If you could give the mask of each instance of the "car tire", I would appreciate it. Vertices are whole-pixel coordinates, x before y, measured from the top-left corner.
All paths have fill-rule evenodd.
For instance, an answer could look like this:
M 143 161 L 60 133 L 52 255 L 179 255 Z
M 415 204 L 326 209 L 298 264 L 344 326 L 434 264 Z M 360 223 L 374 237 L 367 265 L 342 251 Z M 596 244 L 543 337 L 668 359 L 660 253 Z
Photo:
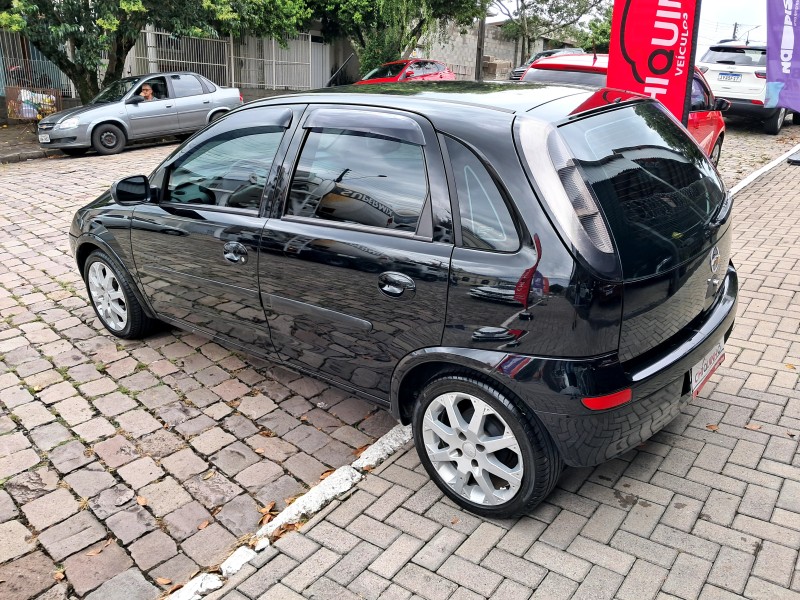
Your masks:
M 770 135 L 777 135 L 780 131 L 786 117 L 787 112 L 785 108 L 780 108 L 776 113 L 764 122 L 764 132 Z
M 139 339 L 146 336 L 154 327 L 157 322 L 146 315 L 141 305 L 133 292 L 133 284 L 128 274 L 106 253 L 100 250 L 95 250 L 89 255 L 84 266 L 83 275 L 89 297 L 96 314 L 105 328 L 115 336 L 125 339 Z
M 84 155 L 88 152 L 89 148 L 62 148 L 61 151 L 66 155 L 75 157 Z
M 487 381 L 465 375 L 443 375 L 429 382 L 421 392 L 414 407 L 412 418 L 414 442 L 423 465 L 431 478 L 446 495 L 464 509 L 481 516 L 491 518 L 511 518 L 528 512 L 548 496 L 555 486 L 564 465 L 550 436 L 534 415 L 527 415 L 518 401 L 501 392 Z M 501 446 L 491 451 L 490 440 Z M 459 422 L 453 427 L 451 419 Z
M 717 167 L 721 156 L 722 145 L 724 140 L 720 137 L 716 142 L 713 148 L 709 157 L 710 160 L 715 167 Z
M 216 122 L 226 114 L 228 114 L 224 111 L 220 111 L 213 113 L 209 119 L 209 124 Z
M 120 153 L 125 146 L 126 142 L 125 134 L 117 125 L 106 123 L 96 126 L 92 133 L 92 146 L 100 155 L 110 155 Z

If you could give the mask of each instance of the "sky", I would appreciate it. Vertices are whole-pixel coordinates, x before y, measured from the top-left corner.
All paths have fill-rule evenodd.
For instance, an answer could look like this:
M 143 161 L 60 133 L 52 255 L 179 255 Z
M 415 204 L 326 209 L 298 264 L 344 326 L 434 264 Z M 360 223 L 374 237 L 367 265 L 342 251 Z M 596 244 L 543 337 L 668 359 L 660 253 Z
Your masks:
M 737 37 L 741 40 L 746 39 L 748 30 L 750 42 L 766 42 L 766 0 L 702 0 L 697 46 L 699 59 L 708 47 L 722 39 L 728 39 L 732 37 L 735 23 L 739 24 Z

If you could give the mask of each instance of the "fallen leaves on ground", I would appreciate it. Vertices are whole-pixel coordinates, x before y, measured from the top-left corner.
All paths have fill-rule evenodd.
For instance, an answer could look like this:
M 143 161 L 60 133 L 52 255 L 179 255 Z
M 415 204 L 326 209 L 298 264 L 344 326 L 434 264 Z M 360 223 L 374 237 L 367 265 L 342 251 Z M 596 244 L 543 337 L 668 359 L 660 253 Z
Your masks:
M 112 541 L 109 537 L 103 545 L 96 548 L 86 553 L 86 556 L 96 556 L 100 554 L 107 546 L 111 544 Z
M 265 449 L 263 448 L 257 448 L 253 451 L 258 454 L 263 454 L 265 451 Z
M 202 479 L 204 480 L 208 480 L 209 479 L 215 475 L 215 471 L 212 470 L 205 474 Z
M 329 476 L 335 472 L 335 470 L 333 469 L 328 469 L 321 474 L 319 479 L 322 480 L 326 479 Z
M 707 424 L 705 428 L 711 431 L 717 431 L 719 428 L 719 426 L 714 424 Z
M 265 430 L 260 432 L 260 435 L 266 437 L 274 437 L 276 436 L 275 432 L 272 431 L 268 429 Z
M 53 574 L 53 578 L 57 581 L 62 581 L 65 577 L 65 575 L 63 571 L 58 571 Z
M 273 531 L 272 540 L 273 542 L 278 540 L 287 533 L 298 530 L 302 525 L 298 523 L 288 523 L 281 526 L 274 532 Z
M 173 582 L 172 581 L 171 579 L 160 577 L 158 577 L 154 580 L 160 585 L 168 585 Z
M 743 427 L 747 428 L 745 429 L 753 430 L 757 430 L 761 429 L 762 426 L 758 424 L 754 423 L 749 423 Z
M 137 496 L 136 499 L 137 504 L 141 506 L 146 506 L 147 504 L 147 500 L 145 497 L 141 496 Z
M 287 498 L 284 499 L 285 504 L 288 506 L 298 499 L 302 494 L 299 494 L 294 496 Z
M 371 445 L 367 444 L 366 444 L 354 450 L 353 453 L 356 457 L 360 457 L 363 452 Z
M 796 369 L 795 365 L 790 363 L 786 363 L 785 365 L 788 369 L 795 370 L 797 370 Z
M 260 509 L 258 510 L 263 514 L 265 514 L 270 512 L 274 509 L 276 502 L 272 501 Z
M 197 526 L 198 531 L 199 530 L 202 530 L 209 526 L 209 522 L 210 521 L 206 520 L 202 522 Z

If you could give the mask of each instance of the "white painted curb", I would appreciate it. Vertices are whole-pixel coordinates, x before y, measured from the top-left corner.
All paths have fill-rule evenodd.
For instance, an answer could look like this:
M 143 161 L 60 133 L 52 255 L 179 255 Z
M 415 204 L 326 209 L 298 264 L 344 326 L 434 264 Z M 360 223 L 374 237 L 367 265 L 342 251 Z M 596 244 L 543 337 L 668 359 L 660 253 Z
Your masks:
M 753 172 L 734 186 L 730 191 L 731 196 L 733 196 L 763 174 L 769 171 L 785 161 L 788 157 L 797 152 L 800 151 L 800 143 L 787 152 L 766 165 Z
M 412 439 L 411 426 L 397 425 L 364 451 L 359 458 L 350 465 L 341 467 L 297 499 L 275 518 L 256 532 L 255 551 L 245 547 L 238 548 L 221 566 L 222 575 L 229 578 L 236 573 L 260 551 L 270 546 L 269 537 L 282 525 L 297 523 L 304 517 L 309 517 L 320 510 L 333 500 L 351 489 L 365 476 L 364 472 L 377 466 Z M 221 587 L 223 583 L 219 576 L 205 573 L 192 578 L 183 588 L 168 596 L 172 600 L 198 600 L 204 595 Z

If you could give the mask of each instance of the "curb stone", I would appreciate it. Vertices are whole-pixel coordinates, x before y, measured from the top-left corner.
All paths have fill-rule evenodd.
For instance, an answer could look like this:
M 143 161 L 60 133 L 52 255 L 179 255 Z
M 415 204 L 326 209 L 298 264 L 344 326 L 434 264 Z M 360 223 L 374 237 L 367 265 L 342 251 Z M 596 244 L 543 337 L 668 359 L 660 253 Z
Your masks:
M 350 465 L 339 467 L 330 475 L 297 499 L 274 519 L 256 532 L 256 544 L 254 550 L 246 547 L 239 547 L 220 567 L 223 576 L 228 578 L 234 575 L 261 552 L 270 547 L 269 536 L 283 525 L 296 523 L 302 519 L 315 514 L 337 498 L 348 492 L 364 477 L 367 472 L 386 460 L 412 439 L 411 426 L 397 425 L 364 451 L 359 458 Z M 202 596 L 222 587 L 223 579 L 216 575 L 204 573 L 196 576 L 180 589 L 168 596 L 172 600 L 199 600 Z

